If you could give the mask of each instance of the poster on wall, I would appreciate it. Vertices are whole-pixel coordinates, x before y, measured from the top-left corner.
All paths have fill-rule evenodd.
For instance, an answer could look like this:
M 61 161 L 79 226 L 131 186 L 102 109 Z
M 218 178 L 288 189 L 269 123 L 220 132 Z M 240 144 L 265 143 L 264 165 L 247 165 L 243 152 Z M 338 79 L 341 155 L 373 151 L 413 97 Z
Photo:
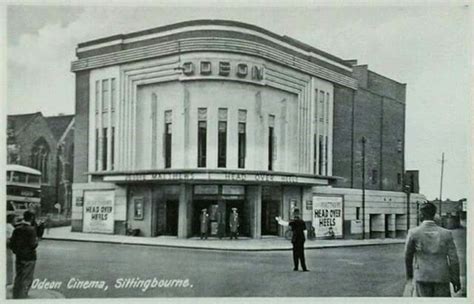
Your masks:
M 84 232 L 107 233 L 114 233 L 114 191 L 87 191 L 84 195 L 84 207 L 83 230 Z
M 318 196 L 313 196 L 313 225 L 315 232 L 316 237 L 322 237 L 331 238 L 342 237 L 343 233 L 342 228 L 342 224 L 343 206 L 342 197 Z

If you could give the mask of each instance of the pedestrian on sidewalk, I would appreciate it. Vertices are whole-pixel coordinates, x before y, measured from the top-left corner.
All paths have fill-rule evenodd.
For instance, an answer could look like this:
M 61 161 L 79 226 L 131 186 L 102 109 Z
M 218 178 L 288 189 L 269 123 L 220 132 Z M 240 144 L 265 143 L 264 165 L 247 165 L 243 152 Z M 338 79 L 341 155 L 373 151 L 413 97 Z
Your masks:
M 202 212 L 200 216 L 200 238 L 203 239 L 203 238 L 206 239 L 208 238 L 209 220 L 209 215 L 206 208 L 202 209 Z
M 13 289 L 13 298 L 18 299 L 27 298 L 29 290 L 33 281 L 35 265 L 37 257 L 36 250 L 38 243 L 36 232 L 36 228 L 31 224 L 35 222 L 35 214 L 29 211 L 25 211 L 23 215 L 23 220 L 19 223 L 17 225 L 10 240 L 10 247 L 16 256 L 16 260 L 15 264 L 16 272 Z
M 231 213 L 229 218 L 230 234 L 230 239 L 231 241 L 233 237 L 237 240 L 238 231 L 239 225 L 239 215 L 237 212 L 237 208 L 232 208 L 232 213 Z
M 285 226 L 289 226 L 292 231 L 292 240 L 291 240 L 293 247 L 293 258 L 294 266 L 293 270 L 298 272 L 299 263 L 300 261 L 303 272 L 309 271 L 306 266 L 304 253 L 304 249 L 305 237 L 304 232 L 306 229 L 306 225 L 304 221 L 300 219 L 299 215 L 299 211 L 297 208 L 294 212 L 294 219 L 289 222 L 284 221 L 279 216 L 275 218 L 280 225 Z
M 408 233 L 405 248 L 405 257 L 407 284 L 413 284 L 415 291 L 416 297 L 450 297 L 450 281 L 453 285 L 455 293 L 461 290 L 459 262 L 456 247 L 451 232 L 437 225 L 434 220 L 436 212 L 436 206 L 431 203 L 425 203 L 420 208 L 420 215 L 422 222 L 420 226 L 410 229 Z
M 49 235 L 50 230 L 52 223 L 51 214 L 48 213 L 44 223 L 45 225 L 45 230 L 47 235 Z

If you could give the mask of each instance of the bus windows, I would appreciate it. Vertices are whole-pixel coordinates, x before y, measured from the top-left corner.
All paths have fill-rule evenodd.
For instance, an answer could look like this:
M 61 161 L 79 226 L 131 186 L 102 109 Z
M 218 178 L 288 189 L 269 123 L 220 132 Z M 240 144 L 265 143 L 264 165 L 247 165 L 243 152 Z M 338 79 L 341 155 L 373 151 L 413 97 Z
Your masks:
M 28 184 L 40 184 L 40 176 L 34 175 L 28 175 Z
M 8 201 L 7 204 L 7 211 L 14 211 L 14 208 L 11 201 Z
M 26 173 L 18 172 L 13 172 L 12 179 L 13 183 L 14 182 L 26 183 Z

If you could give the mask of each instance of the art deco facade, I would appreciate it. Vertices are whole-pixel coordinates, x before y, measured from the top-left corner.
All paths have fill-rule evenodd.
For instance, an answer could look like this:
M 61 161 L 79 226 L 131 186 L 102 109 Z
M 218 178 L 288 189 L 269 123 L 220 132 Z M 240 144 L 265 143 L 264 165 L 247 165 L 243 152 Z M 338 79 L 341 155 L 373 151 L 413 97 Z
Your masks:
M 238 208 L 242 221 L 240 233 L 254 238 L 284 233 L 273 218 L 279 214 L 288 219 L 297 208 L 306 222 L 315 226 L 318 237 L 323 237 L 327 226 L 333 226 L 338 237 L 360 237 L 364 223 L 366 234 L 393 236 L 407 228 L 406 196 L 403 192 L 404 150 L 405 86 L 355 64 L 326 53 L 285 36 L 280 36 L 258 27 L 237 22 L 214 20 L 197 20 L 80 43 L 76 49 L 77 60 L 72 63 L 72 70 L 76 75 L 76 122 L 73 200 L 73 230 L 80 231 L 124 234 L 127 228 L 139 229 L 142 236 L 173 235 L 189 237 L 198 234 L 198 215 L 204 207 L 211 215 L 211 233 L 215 234 L 217 214 L 228 215 L 232 207 Z M 361 206 L 361 137 L 368 139 L 365 150 L 367 200 Z

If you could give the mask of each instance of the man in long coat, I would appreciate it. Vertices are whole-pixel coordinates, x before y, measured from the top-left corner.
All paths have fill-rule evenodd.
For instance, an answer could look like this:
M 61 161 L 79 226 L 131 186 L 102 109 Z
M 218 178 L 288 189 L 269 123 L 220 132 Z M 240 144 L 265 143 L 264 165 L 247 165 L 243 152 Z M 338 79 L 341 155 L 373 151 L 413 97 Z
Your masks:
M 207 213 L 207 209 L 202 209 L 202 212 L 200 216 L 200 238 L 203 239 L 203 238 L 206 239 L 208 238 L 209 220 L 209 214 Z
M 237 212 L 237 208 L 232 208 L 232 212 L 230 215 L 229 219 L 230 235 L 230 237 L 231 241 L 233 237 L 236 239 L 237 239 L 238 230 L 239 226 L 239 216 Z

